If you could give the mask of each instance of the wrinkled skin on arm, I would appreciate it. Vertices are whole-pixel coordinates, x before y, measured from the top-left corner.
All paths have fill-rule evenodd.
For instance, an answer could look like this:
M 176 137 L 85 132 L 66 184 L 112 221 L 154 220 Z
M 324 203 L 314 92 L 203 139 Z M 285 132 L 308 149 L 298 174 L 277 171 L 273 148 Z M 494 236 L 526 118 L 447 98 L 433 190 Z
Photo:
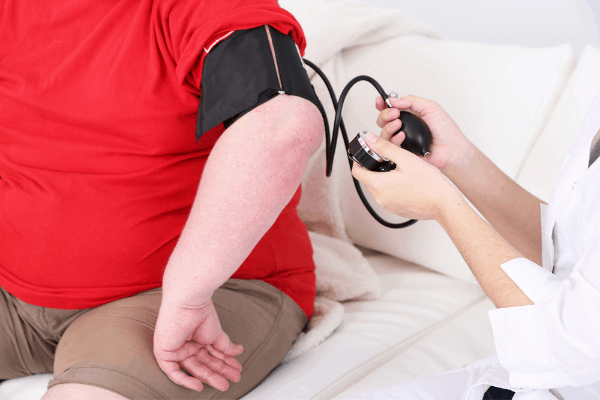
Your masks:
M 179 241 L 168 263 L 163 280 L 163 297 L 154 338 L 154 352 L 160 367 L 176 383 L 200 392 L 205 382 L 220 390 L 226 390 L 229 386 L 227 380 L 239 381 L 241 366 L 233 357 L 243 351 L 242 347 L 232 343 L 222 330 L 211 301 L 212 293 L 233 274 L 274 222 L 300 185 L 309 158 L 319 146 L 324 135 L 323 121 L 317 108 L 307 100 L 295 96 L 279 95 L 243 116 L 225 131 L 214 147 L 206 164 L 196 198 Z M 189 372 L 191 377 L 180 371 L 180 367 Z

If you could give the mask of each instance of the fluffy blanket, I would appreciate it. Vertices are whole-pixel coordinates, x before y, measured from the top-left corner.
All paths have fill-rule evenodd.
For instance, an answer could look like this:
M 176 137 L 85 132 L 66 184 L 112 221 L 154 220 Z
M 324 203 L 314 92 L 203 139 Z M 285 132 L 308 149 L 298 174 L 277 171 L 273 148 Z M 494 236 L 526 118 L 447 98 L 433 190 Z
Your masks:
M 315 253 L 317 285 L 317 296 L 314 315 L 306 330 L 298 339 L 284 361 L 288 361 L 315 347 L 326 339 L 342 322 L 344 309 L 340 302 L 347 300 L 371 300 L 380 297 L 382 289 L 380 281 L 365 258 L 352 244 L 346 233 L 340 205 L 340 194 L 338 190 L 341 180 L 351 178 L 341 137 L 336 152 L 332 176 L 327 178 L 325 174 L 325 141 L 311 158 L 303 182 L 303 196 L 298 208 L 299 215 L 309 230 Z M 361 5 L 351 0 L 280 0 L 280 5 L 292 13 L 302 25 L 308 42 L 305 57 L 321 68 L 330 80 L 338 96 L 351 77 L 346 76 L 342 56 L 343 49 L 376 43 L 403 35 L 420 35 L 439 39 L 437 34 L 412 18 L 392 11 Z M 334 119 L 334 112 L 326 87 L 315 73 L 307 67 L 314 87 L 326 110 L 330 124 Z

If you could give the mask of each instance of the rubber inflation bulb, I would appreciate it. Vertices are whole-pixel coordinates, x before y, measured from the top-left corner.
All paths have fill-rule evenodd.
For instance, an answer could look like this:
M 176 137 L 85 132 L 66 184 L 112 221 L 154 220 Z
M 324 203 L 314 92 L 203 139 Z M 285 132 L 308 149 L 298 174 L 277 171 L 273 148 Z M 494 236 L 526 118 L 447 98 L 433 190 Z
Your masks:
M 430 151 L 429 147 L 431 143 L 431 133 L 427 125 L 417 116 L 409 112 L 401 111 L 399 120 L 400 119 L 402 123 L 401 129 L 398 130 L 394 135 L 401 131 L 405 132 L 406 137 L 400 147 L 415 154 L 425 156 L 429 155 Z

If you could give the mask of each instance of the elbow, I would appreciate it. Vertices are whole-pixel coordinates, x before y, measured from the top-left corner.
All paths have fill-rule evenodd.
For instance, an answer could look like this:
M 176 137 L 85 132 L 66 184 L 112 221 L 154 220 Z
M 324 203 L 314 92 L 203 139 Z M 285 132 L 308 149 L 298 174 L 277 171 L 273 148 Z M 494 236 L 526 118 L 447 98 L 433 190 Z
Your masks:
M 268 154 L 268 158 L 272 161 L 302 165 L 306 164 L 311 155 L 315 153 L 323 141 L 324 133 L 324 126 L 323 119 L 318 108 L 311 102 L 301 97 L 286 95 L 279 95 L 274 98 L 262 104 L 243 116 L 228 129 L 226 136 L 230 141 L 241 143 L 251 138 L 253 147 L 263 154 Z M 247 152 L 250 147 L 246 143 L 244 147 Z
M 306 128 L 306 132 L 302 139 L 306 141 L 306 145 L 310 155 L 314 154 L 321 145 L 324 139 L 325 133 L 323 117 L 315 104 L 303 98 L 298 98 L 302 103 L 300 107 L 302 112 L 301 116 L 302 124 L 305 124 Z
M 276 125 L 276 140 L 281 142 L 279 144 L 287 149 L 293 149 L 303 152 L 307 159 L 317 151 L 323 141 L 325 129 L 323 119 L 319 110 L 313 103 L 301 97 L 285 95 L 281 95 L 270 101 L 277 101 L 279 110 Z

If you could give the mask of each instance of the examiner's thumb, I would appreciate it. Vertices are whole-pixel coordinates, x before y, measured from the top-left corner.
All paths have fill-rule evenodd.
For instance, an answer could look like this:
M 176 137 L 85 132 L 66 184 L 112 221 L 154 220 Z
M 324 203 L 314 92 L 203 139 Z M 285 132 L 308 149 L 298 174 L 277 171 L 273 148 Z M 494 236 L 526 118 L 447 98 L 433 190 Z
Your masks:
M 386 140 L 381 138 L 371 132 L 367 132 L 366 141 L 369 147 L 379 155 L 390 160 L 397 157 L 393 156 L 397 151 L 398 147 Z

